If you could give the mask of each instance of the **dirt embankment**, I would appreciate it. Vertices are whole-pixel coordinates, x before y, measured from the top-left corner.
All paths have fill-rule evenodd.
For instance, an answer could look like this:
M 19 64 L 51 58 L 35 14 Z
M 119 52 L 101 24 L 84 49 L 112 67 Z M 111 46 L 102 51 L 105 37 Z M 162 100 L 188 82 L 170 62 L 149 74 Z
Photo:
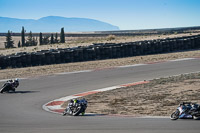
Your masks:
M 142 63 L 154 62 L 159 61 L 171 60 L 185 58 L 196 57 L 200 57 L 200 50 L 196 50 L 194 51 L 180 52 L 164 54 L 153 55 L 141 56 L 131 57 L 127 58 L 113 59 L 96 61 L 92 61 L 75 63 L 60 64 L 52 65 L 41 66 L 22 68 L 10 69 L 6 69 L 0 70 L 0 79 L 20 78 L 29 77 L 41 76 L 45 75 L 49 75 L 57 73 L 69 72 L 85 70 L 99 69 L 104 68 L 108 68 L 117 66 L 130 65 Z
M 141 63 L 170 60 L 183 58 L 194 57 L 200 57 L 200 50 L 194 50 L 196 51 L 182 52 L 164 54 L 152 55 L 144 56 L 140 56 L 125 58 L 96 61 L 83 62 L 77 63 L 60 64 L 54 65 L 39 66 L 33 67 L 10 69 L 0 70 L 0 79 L 5 79 L 25 77 L 30 77 L 46 75 L 57 73 L 68 72 L 86 70 L 104 68 L 119 66 L 127 65 L 131 65 Z M 25 47 L 21 48 L 5 49 L 1 49 L 2 46 L 3 48 L 3 42 L 5 41 L 5 37 L 0 37 L 0 42 L 2 43 L 0 47 L 0 54 L 4 54 L 5 55 L 18 52 L 32 52 L 42 50 L 71 47 L 80 46 L 84 46 L 89 45 L 93 43 L 111 42 L 115 43 L 124 42 L 129 42 L 145 40 L 157 39 L 166 38 L 171 38 L 175 37 L 186 36 L 195 35 L 200 33 L 200 31 L 191 31 L 191 33 L 176 34 L 166 35 L 158 35 L 136 36 L 128 36 L 130 37 L 124 36 L 120 37 L 116 36 L 100 37 L 72 37 L 66 38 L 67 42 L 68 43 L 61 44 L 57 44 L 41 46 Z M 19 37 L 14 36 L 13 39 L 19 41 L 21 37 Z
M 104 114 L 111 114 L 130 115 L 139 116 L 143 115 L 154 116 L 168 116 L 174 111 L 175 111 L 180 102 L 187 101 L 200 103 L 200 73 L 196 73 L 194 74 L 181 75 L 179 76 L 166 78 L 156 79 L 149 82 L 151 83 L 146 84 L 123 88 L 110 91 L 93 94 L 85 97 L 88 101 L 88 105 L 87 112 L 93 113 Z

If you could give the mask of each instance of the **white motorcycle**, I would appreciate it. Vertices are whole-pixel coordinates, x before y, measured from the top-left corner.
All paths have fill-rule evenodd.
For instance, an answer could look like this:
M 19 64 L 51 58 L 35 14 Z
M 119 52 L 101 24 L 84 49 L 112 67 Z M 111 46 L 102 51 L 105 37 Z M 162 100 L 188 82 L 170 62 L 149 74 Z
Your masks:
M 192 118 L 196 120 L 200 119 L 200 105 L 195 103 L 188 102 L 184 102 L 180 104 L 176 111 L 172 113 L 170 118 L 171 120 L 184 119 L 192 119 Z

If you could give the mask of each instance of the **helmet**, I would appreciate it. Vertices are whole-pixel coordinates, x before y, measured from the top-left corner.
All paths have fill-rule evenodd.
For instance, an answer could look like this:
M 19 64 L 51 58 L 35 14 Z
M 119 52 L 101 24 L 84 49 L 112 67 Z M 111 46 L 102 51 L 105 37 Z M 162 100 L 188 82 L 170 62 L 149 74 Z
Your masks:
M 19 82 L 19 79 L 17 78 L 13 81 L 15 82 Z
M 192 103 L 192 108 L 198 108 L 198 104 L 194 103 L 193 105 Z
M 74 99 L 74 103 L 77 103 L 77 99 Z

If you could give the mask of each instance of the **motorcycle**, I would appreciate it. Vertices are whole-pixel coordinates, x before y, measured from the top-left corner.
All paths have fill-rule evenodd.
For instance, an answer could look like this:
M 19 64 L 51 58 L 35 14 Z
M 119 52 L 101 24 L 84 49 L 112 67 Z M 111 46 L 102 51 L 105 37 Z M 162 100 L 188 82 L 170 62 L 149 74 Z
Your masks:
M 83 116 L 85 113 L 85 111 L 87 107 L 87 101 L 84 99 L 81 100 L 71 100 L 67 107 L 63 113 L 63 116 L 68 115 L 66 114 L 73 116 L 77 116 L 82 113 Z
M 171 120 L 184 119 L 193 119 L 197 120 L 200 119 L 200 105 L 195 103 L 188 102 L 185 102 L 181 103 L 178 107 L 175 112 L 172 113 L 170 118 Z
M 12 81 L 14 80 L 9 80 L 3 84 L 2 89 L 1 88 L 0 93 L 8 92 L 13 91 L 11 92 L 15 92 L 15 89 L 19 86 L 19 82 L 17 78 L 16 80 Z

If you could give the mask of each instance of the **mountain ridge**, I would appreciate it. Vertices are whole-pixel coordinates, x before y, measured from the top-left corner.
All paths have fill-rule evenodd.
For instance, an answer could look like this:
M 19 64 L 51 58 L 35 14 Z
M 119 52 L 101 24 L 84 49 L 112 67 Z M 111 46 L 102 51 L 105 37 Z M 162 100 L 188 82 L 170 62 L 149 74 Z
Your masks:
M 14 18 L 4 17 L 0 17 L 0 32 L 6 32 L 9 30 L 13 32 L 21 32 L 21 29 L 23 25 L 26 30 L 26 31 L 39 32 L 60 32 L 60 30 L 63 26 L 65 28 L 65 32 L 72 32 L 91 31 L 106 31 L 119 30 L 119 27 L 113 25 L 108 23 L 93 19 L 85 18 L 80 18 L 72 17 L 70 18 L 58 16 L 47 16 L 37 19 L 24 19 Z

